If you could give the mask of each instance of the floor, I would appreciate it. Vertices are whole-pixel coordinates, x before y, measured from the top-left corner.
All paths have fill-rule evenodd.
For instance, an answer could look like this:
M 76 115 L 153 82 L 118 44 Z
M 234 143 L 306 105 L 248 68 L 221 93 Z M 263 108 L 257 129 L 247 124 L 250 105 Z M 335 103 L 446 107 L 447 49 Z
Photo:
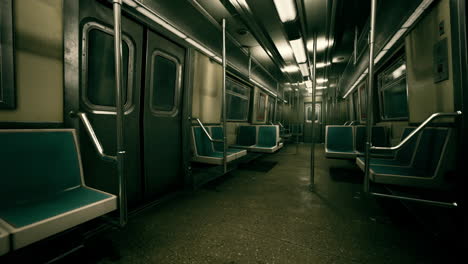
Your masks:
M 394 204 L 365 197 L 362 193 L 362 174 L 351 161 L 324 159 L 323 145 L 316 145 L 316 187 L 314 192 L 309 191 L 309 171 L 310 145 L 300 145 L 296 155 L 296 146 L 290 145 L 276 154 L 264 156 L 260 162 L 279 162 L 268 172 L 256 171 L 248 167 L 237 170 L 227 176 L 196 191 L 144 212 L 131 219 L 127 227 L 122 230 L 109 230 L 88 245 L 86 260 L 95 263 L 209 263 L 230 264 L 251 263 L 256 264 L 273 263 L 450 263 L 433 239 L 419 228 L 415 221 Z

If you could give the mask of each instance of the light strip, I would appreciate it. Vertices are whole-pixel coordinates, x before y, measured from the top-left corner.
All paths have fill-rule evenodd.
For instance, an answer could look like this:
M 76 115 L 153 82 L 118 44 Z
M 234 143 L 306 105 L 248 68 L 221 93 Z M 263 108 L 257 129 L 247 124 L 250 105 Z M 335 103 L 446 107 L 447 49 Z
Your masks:
M 159 17 L 154 13 L 143 7 L 139 6 L 135 9 L 143 15 L 152 20 L 164 28 L 173 33 L 179 37 L 185 39 L 187 36 L 177 29 L 169 24 L 165 21 Z
M 331 63 L 327 62 L 328 63 L 320 62 L 318 63 L 316 63 L 316 68 L 323 68 L 331 65 Z
M 295 60 L 296 58 L 297 63 L 305 63 L 307 60 L 304 44 L 302 38 L 301 38 L 294 40 L 290 40 L 289 42 L 292 48 L 294 54 Z
M 297 16 L 296 6 L 295 5 L 294 0 L 274 0 L 274 3 L 280 19 L 283 23 L 295 20 Z
M 321 78 L 317 78 L 316 81 L 316 82 L 320 84 L 328 82 L 328 79 Z
M 309 76 L 308 68 L 306 63 L 301 63 L 303 64 L 299 64 L 299 67 L 302 75 L 305 77 Z
M 285 66 L 282 70 L 284 72 L 295 72 L 299 71 L 299 68 L 295 65 L 287 65 L 289 66 Z
M 199 49 L 205 53 L 210 57 L 214 57 L 215 55 L 215 54 L 197 42 L 189 38 L 186 38 L 185 41 L 186 41 L 195 47 Z

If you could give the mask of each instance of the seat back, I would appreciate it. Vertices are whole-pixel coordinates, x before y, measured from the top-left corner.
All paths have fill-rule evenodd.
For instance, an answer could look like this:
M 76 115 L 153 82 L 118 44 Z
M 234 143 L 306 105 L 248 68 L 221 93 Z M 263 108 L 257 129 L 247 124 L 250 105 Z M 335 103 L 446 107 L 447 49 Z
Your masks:
M 375 146 L 379 146 L 383 147 L 388 145 L 387 140 L 386 134 L 385 127 L 381 126 L 373 126 L 372 129 L 372 145 Z M 367 127 L 359 125 L 355 127 L 355 146 L 357 151 L 361 152 L 365 152 L 365 148 L 366 132 Z
M 417 136 L 416 136 L 412 138 L 404 145 L 398 150 L 396 152 L 395 159 L 401 162 L 407 163 L 410 162 L 413 156 L 417 142 L 419 137 Z M 406 127 L 408 128 L 405 128 L 401 136 L 401 140 L 402 140 L 408 136 L 415 128 L 411 127 Z
M 211 131 L 211 135 L 213 139 L 222 140 L 224 140 L 224 131 L 222 126 L 212 126 L 210 127 Z M 213 146 L 215 151 L 224 151 L 224 144 L 220 142 L 213 142 Z
M 256 144 L 256 127 L 254 126 L 239 126 L 238 128 L 237 143 L 238 145 L 245 146 L 251 146 Z
M 424 172 L 426 177 L 431 177 L 435 174 L 436 169 L 439 165 L 444 149 L 447 144 L 449 138 L 450 130 L 447 128 L 425 128 L 421 133 L 412 165 L 416 169 Z
M 212 142 L 209 139 L 200 126 L 194 126 L 192 127 L 193 133 L 193 137 L 196 154 L 200 156 L 210 156 L 214 151 Z
M 326 126 L 326 140 L 325 144 L 327 149 L 337 152 L 344 151 L 354 151 L 354 141 L 353 137 L 354 131 L 354 127 L 350 126 Z
M 257 145 L 261 147 L 275 147 L 277 144 L 277 140 L 278 136 L 277 133 L 278 131 L 276 126 L 259 126 L 258 129 L 258 140 Z
M 8 202 L 10 204 L 15 201 L 20 203 L 56 194 L 65 190 L 75 188 L 83 185 L 82 174 L 74 130 L 66 129 L 58 130 L 6 130 L 0 131 L 0 153 L 1 173 L 0 196 L 0 207 Z

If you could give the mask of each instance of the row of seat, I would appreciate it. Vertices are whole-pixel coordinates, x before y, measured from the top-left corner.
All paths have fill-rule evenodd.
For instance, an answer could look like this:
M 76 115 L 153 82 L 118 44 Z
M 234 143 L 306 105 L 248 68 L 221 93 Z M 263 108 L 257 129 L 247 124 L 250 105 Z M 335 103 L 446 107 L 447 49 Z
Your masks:
M 0 160 L 2 171 L 0 182 L 0 255 L 6 254 L 11 250 L 16 250 L 110 212 L 117 209 L 117 196 L 85 186 L 80 155 L 75 131 L 71 129 L 55 129 L 53 130 L 0 130 Z
M 326 126 L 325 145 L 325 154 L 327 158 L 355 159 L 359 155 L 363 155 L 365 150 L 365 144 L 366 126 L 355 126 L 333 125 Z M 388 142 L 386 128 L 382 126 L 372 126 L 372 142 L 374 146 L 388 146 Z M 388 152 L 384 151 L 374 151 L 374 155 L 385 156 L 389 156 Z
M 237 140 L 235 145 L 230 146 L 227 150 L 227 162 L 230 162 L 240 158 L 246 155 L 247 151 L 265 153 L 273 153 L 283 147 L 279 133 L 279 126 L 275 125 L 244 125 L 237 128 Z M 192 161 L 203 163 L 219 165 L 223 163 L 223 152 L 224 144 L 220 142 L 211 142 L 209 138 L 200 126 L 192 126 L 192 142 L 193 154 Z M 205 128 L 212 138 L 216 140 L 222 140 L 224 136 L 223 126 L 206 126 Z
M 415 137 L 414 137 L 401 148 L 395 152 L 392 158 L 386 159 L 371 157 L 370 162 L 370 180 L 377 183 L 428 188 L 433 188 L 442 189 L 449 186 L 444 176 L 453 168 L 452 160 L 449 156 L 453 147 L 453 142 L 452 129 L 448 128 L 426 128 Z M 365 161 L 363 157 L 356 158 L 356 164 L 364 171 L 365 165 Z M 404 138 L 412 132 L 414 128 L 406 128 L 403 133 L 402 138 Z

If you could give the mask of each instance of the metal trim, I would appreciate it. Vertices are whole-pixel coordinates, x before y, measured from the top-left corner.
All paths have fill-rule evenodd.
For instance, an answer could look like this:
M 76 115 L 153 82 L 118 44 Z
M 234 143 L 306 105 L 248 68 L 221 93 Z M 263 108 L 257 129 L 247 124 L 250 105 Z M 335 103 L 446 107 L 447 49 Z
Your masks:
M 114 36 L 114 30 L 95 21 L 91 21 L 83 25 L 82 32 L 82 49 L 81 56 L 82 60 L 81 67 L 81 98 L 85 106 L 89 109 L 91 113 L 105 115 L 117 115 L 116 107 L 96 105 L 91 102 L 90 101 L 87 96 L 88 76 L 88 38 L 90 30 L 99 30 L 112 36 Z M 135 49 L 135 45 L 129 36 L 122 34 L 122 39 L 127 45 L 129 49 L 128 69 L 127 76 L 128 74 L 126 92 L 127 95 L 124 107 L 125 114 L 129 114 L 134 110 L 133 97 L 133 91 L 134 89 L 133 84 Z

